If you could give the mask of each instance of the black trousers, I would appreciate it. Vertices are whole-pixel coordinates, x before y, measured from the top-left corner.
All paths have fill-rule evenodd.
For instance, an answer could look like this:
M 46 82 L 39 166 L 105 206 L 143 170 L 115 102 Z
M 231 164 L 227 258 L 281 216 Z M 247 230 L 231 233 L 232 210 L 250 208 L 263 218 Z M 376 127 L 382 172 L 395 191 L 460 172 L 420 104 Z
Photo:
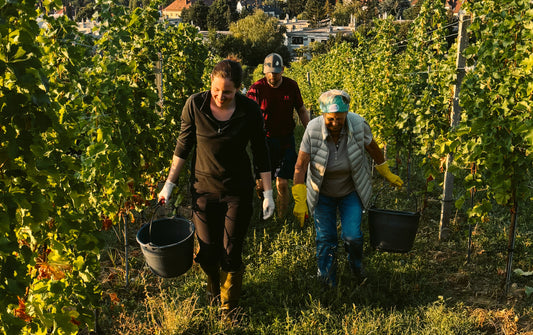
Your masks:
M 208 275 L 218 273 L 220 268 L 227 272 L 235 272 L 240 270 L 242 266 L 242 255 L 243 245 L 246 233 L 249 226 L 252 213 L 252 193 L 252 188 L 248 194 L 236 196 L 232 196 L 209 193 L 205 194 L 195 194 L 193 201 L 193 219 L 200 248 L 196 256 L 195 260 Z

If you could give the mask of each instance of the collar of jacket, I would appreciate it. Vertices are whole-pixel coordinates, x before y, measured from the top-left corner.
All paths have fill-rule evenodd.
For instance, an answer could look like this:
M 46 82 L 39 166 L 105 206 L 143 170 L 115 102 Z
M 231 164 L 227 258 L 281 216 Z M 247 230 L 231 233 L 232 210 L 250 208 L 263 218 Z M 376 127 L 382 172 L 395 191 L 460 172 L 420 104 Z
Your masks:
M 345 125 L 341 133 L 343 132 L 346 134 L 351 134 L 352 132 L 352 122 L 351 120 L 354 114 L 350 112 L 348 112 Z M 327 141 L 327 137 L 330 135 L 328 130 L 325 124 L 324 116 L 320 114 L 319 118 L 321 119 L 321 132 L 323 141 L 325 142 Z
M 208 117 L 213 118 L 212 113 L 210 109 L 211 93 L 210 91 L 205 91 L 200 94 L 201 100 L 200 111 Z M 235 93 L 235 110 L 233 114 L 230 119 L 240 117 L 244 117 L 246 112 L 244 108 L 240 108 L 242 102 L 245 97 L 240 93 Z

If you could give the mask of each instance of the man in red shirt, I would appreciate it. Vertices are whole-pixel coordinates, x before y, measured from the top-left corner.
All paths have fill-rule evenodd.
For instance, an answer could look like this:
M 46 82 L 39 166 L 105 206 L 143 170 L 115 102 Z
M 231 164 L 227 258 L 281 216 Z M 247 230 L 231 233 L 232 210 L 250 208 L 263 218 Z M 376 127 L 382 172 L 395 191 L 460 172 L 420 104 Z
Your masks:
M 283 218 L 286 214 L 290 198 L 288 180 L 293 178 L 297 154 L 296 156 L 294 133 L 295 122 L 292 111 L 296 110 L 302 123 L 305 128 L 310 119 L 309 113 L 304 104 L 298 84 L 294 80 L 283 76 L 284 68 L 282 57 L 276 53 L 272 53 L 265 57 L 263 69 L 265 76 L 253 84 L 247 92 L 247 96 L 258 103 L 264 117 L 271 160 L 272 175 L 276 177 L 278 218 Z M 259 189 L 262 185 L 260 180 L 256 181 Z

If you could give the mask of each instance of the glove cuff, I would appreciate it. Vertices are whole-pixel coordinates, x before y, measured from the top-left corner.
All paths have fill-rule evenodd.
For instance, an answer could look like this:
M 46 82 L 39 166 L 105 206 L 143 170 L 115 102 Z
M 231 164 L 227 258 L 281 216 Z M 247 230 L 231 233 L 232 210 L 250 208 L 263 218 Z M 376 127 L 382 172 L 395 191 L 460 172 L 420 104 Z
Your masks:
M 391 172 L 390 171 L 387 161 L 386 161 L 381 164 L 377 165 L 376 166 L 376 170 L 383 176 Z
M 263 191 L 263 194 L 264 198 L 273 198 L 273 190 L 271 189 L 272 190 L 267 190 Z
M 306 184 L 304 183 L 300 184 L 296 184 L 292 186 L 292 189 L 293 193 L 296 192 L 305 192 L 306 190 Z
M 293 197 L 296 203 L 300 202 L 300 203 L 304 204 L 306 202 L 307 198 L 307 191 L 306 184 L 301 183 L 303 184 L 299 184 L 293 185 L 292 190 Z
M 168 180 L 166 180 L 165 183 L 164 187 L 165 186 L 169 185 L 167 186 L 173 188 L 177 185 L 176 184 Z

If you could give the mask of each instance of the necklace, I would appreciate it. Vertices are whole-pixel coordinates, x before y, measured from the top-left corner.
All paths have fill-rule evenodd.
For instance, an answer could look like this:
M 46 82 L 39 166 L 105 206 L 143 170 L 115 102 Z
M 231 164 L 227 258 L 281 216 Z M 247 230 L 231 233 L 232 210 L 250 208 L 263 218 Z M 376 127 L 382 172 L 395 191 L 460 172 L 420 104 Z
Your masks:
M 337 160 L 338 160 L 338 153 L 341 141 L 341 134 L 334 136 L 332 136 L 332 139 L 334 143 L 336 150 L 335 149 L 335 154 L 334 159 Z
M 227 120 L 223 121 L 217 120 L 218 129 L 217 133 L 220 134 L 226 129 L 228 125 L 230 120 Z

